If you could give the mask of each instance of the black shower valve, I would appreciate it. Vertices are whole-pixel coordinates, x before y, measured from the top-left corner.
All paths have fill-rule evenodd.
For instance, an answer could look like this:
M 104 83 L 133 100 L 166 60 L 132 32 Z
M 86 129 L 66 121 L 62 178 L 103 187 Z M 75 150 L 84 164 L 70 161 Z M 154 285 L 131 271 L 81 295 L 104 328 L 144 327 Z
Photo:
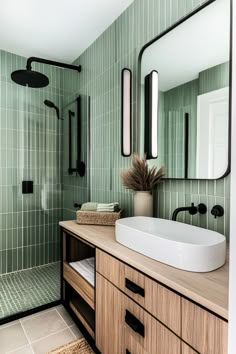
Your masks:
M 74 208 L 76 208 L 80 209 L 81 208 L 81 204 L 79 204 L 75 202 L 74 204 Z
M 224 214 L 224 209 L 223 207 L 219 205 L 215 205 L 211 210 L 211 214 L 215 217 L 214 218 L 223 216 Z

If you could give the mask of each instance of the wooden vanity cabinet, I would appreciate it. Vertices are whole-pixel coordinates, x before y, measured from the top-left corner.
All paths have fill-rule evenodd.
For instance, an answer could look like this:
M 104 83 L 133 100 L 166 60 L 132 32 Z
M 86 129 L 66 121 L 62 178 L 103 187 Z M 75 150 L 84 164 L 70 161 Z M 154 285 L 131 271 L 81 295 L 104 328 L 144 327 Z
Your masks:
M 96 273 L 96 345 L 102 354 L 122 353 L 122 337 L 121 314 L 121 303 L 118 292 L 115 287 L 108 281 L 103 277 L 100 274 Z
M 146 311 L 118 289 L 97 272 L 96 279 L 97 286 L 96 295 L 97 299 L 96 316 L 96 345 L 102 354 L 109 354 L 113 353 L 126 354 L 130 353 L 135 354 L 181 354 L 181 340 L 158 321 Z
M 101 250 L 96 249 L 96 282 L 97 286 L 96 293 L 96 344 L 99 350 L 104 354 L 116 353 L 123 354 L 220 354 L 227 354 L 227 322 L 174 292 L 140 272 Z M 134 328 L 140 328 L 144 328 L 145 335 L 135 332 Z M 127 318 L 131 323 L 127 324 Z M 132 321 L 134 321 L 132 330 Z
M 183 340 L 190 344 L 195 349 L 202 354 L 227 354 L 227 332 L 228 326 L 227 322 L 218 317 L 206 310 L 186 299 L 182 298 L 182 336 Z
M 183 341 L 182 343 L 182 348 L 181 346 L 182 352 L 180 353 L 185 354 L 199 354 L 185 343 Z
M 103 354 L 227 354 L 227 333 L 228 325 L 227 321 L 162 284 L 103 250 L 96 247 L 93 243 L 89 242 L 67 230 L 63 230 L 62 234 L 63 242 L 63 292 L 62 296 L 65 306 L 72 311 L 90 335 L 95 341 L 97 349 Z M 83 276 L 75 271 L 69 263 L 81 260 L 95 256 L 95 287 L 90 284 Z
M 96 251 L 96 270 L 131 298 L 179 336 L 181 333 L 181 297 L 177 294 L 151 279 L 135 269 L 127 265 L 113 257 L 98 249 Z
M 71 262 L 80 261 L 88 258 L 95 257 L 95 247 L 82 239 L 67 231 L 62 231 L 63 251 L 63 259 L 62 288 L 63 290 L 62 299 L 65 306 L 68 310 L 72 311 L 75 316 L 84 327 L 88 333 L 93 338 L 95 338 L 95 289 L 87 279 L 73 268 L 70 264 Z

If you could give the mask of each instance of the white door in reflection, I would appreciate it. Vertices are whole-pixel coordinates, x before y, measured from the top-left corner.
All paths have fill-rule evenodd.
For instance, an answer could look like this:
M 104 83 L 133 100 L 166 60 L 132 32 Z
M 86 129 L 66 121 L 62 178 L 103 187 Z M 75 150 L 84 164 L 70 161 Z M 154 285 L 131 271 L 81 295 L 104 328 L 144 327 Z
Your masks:
M 229 103 L 229 88 L 227 87 L 216 90 L 198 96 L 197 101 L 197 148 L 196 171 L 196 178 L 205 178 L 214 179 L 222 177 L 222 176 L 227 169 L 228 163 L 228 131 L 229 127 L 228 125 Z M 206 176 L 206 171 L 208 171 L 208 176 Z

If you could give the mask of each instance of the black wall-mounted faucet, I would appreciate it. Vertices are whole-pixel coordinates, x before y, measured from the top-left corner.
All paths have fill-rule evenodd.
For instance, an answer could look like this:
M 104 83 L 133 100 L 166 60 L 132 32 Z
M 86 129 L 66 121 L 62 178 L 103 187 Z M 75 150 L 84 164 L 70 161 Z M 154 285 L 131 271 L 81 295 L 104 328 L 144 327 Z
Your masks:
M 184 207 L 180 207 L 174 210 L 172 217 L 172 220 L 176 221 L 178 214 L 183 211 L 188 211 L 190 215 L 194 215 L 198 213 L 203 214 L 205 214 L 207 212 L 207 208 L 205 204 L 201 203 L 197 206 L 194 205 L 194 203 L 191 203 L 191 206 Z

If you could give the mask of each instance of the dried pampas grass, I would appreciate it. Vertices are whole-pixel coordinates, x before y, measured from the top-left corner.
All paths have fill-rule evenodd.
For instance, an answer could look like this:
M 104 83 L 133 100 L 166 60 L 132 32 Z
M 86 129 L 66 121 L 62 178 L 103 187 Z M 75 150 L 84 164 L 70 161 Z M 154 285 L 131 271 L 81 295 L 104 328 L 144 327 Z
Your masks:
M 122 171 L 121 174 L 122 181 L 125 188 L 134 190 L 135 191 L 152 191 L 156 185 L 160 182 L 161 179 L 164 175 L 164 170 L 162 166 L 159 170 L 155 167 L 149 168 L 147 162 L 145 155 L 144 158 L 140 158 L 135 152 L 132 156 L 132 166 L 130 169 Z

